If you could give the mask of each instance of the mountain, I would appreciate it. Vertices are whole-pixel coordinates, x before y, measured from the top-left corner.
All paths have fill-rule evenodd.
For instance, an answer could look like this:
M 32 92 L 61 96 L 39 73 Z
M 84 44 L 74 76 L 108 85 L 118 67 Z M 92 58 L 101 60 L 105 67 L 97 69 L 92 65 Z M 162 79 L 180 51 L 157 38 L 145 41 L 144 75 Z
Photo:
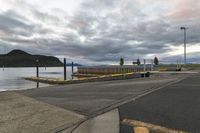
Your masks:
M 36 65 L 36 60 L 39 60 L 39 65 L 45 67 L 50 67 L 63 66 L 63 64 L 58 58 L 51 56 L 37 55 L 33 55 L 21 50 L 14 50 L 6 54 L 1 54 L 0 57 L 0 67 L 4 66 L 5 67 L 35 67 Z
M 75 64 L 73 65 L 78 67 L 79 66 L 84 66 L 82 65 L 77 63 L 73 63 Z M 72 66 L 72 63 L 67 63 L 66 66 Z

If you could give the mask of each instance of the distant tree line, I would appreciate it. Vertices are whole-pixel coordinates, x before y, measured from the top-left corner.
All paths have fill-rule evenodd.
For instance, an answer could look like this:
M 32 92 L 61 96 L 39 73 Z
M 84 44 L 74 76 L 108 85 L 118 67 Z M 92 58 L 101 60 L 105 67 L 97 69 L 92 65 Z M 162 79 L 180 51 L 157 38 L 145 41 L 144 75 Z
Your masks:
M 123 66 L 124 64 L 124 59 L 122 58 L 120 58 L 120 66 Z
M 153 61 L 154 65 L 158 65 L 159 63 L 159 61 L 158 57 L 154 57 Z M 133 65 L 137 64 L 138 66 L 141 65 L 141 62 L 139 58 L 138 58 L 136 62 L 132 62 Z M 122 66 L 124 65 L 124 58 L 120 58 L 120 64 L 119 62 L 120 66 Z

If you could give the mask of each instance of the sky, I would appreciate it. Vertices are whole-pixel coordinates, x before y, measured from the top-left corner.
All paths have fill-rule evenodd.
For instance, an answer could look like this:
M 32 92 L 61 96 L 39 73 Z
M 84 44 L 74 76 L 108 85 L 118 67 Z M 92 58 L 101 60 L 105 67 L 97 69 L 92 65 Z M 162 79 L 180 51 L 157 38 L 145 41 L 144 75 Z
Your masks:
M 125 59 L 125 63 L 129 64 L 137 59 L 137 58 L 150 60 L 157 56 L 160 60 L 161 63 L 172 63 L 183 61 L 183 31 L 179 29 L 181 26 L 188 27 L 187 34 L 187 58 L 188 63 L 200 63 L 200 0 L 55 0 L 0 0 L 0 55 L 15 49 L 19 49 L 24 50 L 33 54 L 41 54 L 55 56 L 62 60 L 64 57 L 69 62 L 73 61 L 82 64 L 114 64 L 118 63 L 121 57 Z

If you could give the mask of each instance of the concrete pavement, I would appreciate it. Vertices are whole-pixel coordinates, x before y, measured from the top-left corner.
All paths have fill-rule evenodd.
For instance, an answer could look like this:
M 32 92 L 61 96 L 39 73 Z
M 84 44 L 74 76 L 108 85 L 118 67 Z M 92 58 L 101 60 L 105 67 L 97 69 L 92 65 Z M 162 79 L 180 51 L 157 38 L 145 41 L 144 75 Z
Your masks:
M 31 98 L 12 92 L 1 92 L 0 95 L 0 132 L 3 133 L 39 133 L 48 132 L 52 130 L 65 124 L 66 125 L 70 126 L 70 125 L 79 121 L 85 118 L 84 116 L 77 114 L 74 113 L 70 111 L 50 105 L 46 103 L 40 102 Z
M 159 88 L 183 78 L 189 75 L 185 74 L 162 74 L 147 78 L 135 79 L 112 81 L 98 82 L 88 83 L 74 84 L 63 86 L 54 86 L 20 91 L 6 92 L 0 92 L 0 132 L 6 133 L 9 132 L 30 132 L 34 133 L 39 132 L 45 132 L 66 131 L 75 124 L 83 122 L 88 119 L 99 115 L 116 108 L 124 104 L 132 101 L 140 97 L 157 90 Z
M 119 124 L 120 126 L 119 114 L 118 109 L 114 109 L 114 110 L 108 112 L 104 114 L 98 116 L 94 118 L 84 122 L 79 126 L 71 128 L 69 128 L 61 132 L 62 133 L 71 133 L 69 132 L 73 131 L 73 133 L 119 133 L 120 128 Z

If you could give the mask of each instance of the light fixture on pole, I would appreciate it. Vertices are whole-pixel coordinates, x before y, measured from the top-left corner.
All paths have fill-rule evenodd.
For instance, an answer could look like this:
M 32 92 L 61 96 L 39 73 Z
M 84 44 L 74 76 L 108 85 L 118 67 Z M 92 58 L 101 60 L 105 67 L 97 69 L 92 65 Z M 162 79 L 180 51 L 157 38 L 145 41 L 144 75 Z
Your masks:
M 189 28 L 184 27 L 180 27 L 181 30 L 184 30 L 184 62 L 185 66 L 187 62 L 186 59 L 186 30 Z

